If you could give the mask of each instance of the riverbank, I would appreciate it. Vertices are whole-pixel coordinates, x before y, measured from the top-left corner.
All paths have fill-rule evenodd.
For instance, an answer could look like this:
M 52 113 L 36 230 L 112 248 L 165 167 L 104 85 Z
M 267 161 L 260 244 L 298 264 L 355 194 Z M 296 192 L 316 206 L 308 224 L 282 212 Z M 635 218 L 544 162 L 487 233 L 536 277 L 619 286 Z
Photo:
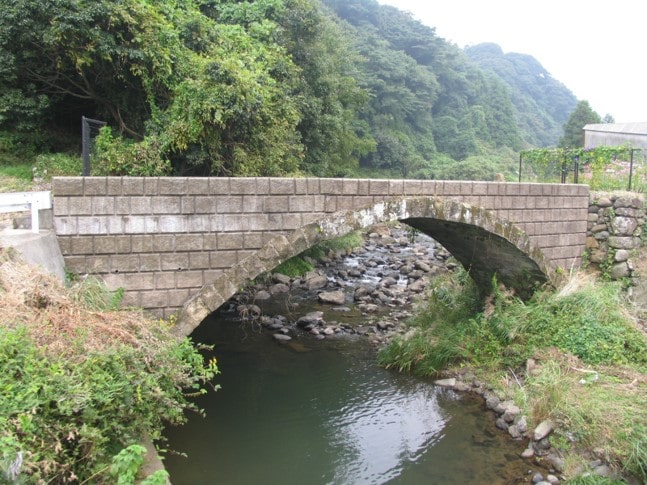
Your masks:
M 190 341 L 174 338 L 167 323 L 152 320 L 138 310 L 120 311 L 120 292 L 110 292 L 98 281 L 91 278 L 81 279 L 66 286 L 54 276 L 24 262 L 13 248 L 0 248 L 0 413 L 0 483 L 135 483 L 146 450 L 141 444 L 160 437 L 163 426 L 169 422 L 183 423 L 185 409 L 196 409 L 183 390 L 198 394 L 202 385 L 212 379 L 217 370 L 215 363 L 205 363 Z M 167 475 L 165 470 L 152 470 L 148 483 L 165 484 Z
M 614 480 L 645 481 L 647 420 L 643 403 L 647 400 L 644 321 L 641 317 L 641 305 L 631 302 L 621 284 L 608 282 L 591 270 L 574 274 L 562 289 L 541 291 L 529 302 L 523 303 L 501 287 L 483 304 L 465 272 L 447 270 L 456 268 L 441 247 L 423 245 L 401 229 L 377 227 L 360 250 L 328 252 L 314 271 L 293 279 L 276 273 L 271 280 L 250 287 L 230 309 L 241 313 L 241 318 L 255 318 L 278 340 L 289 345 L 298 332 L 306 332 L 318 338 L 333 338 L 347 334 L 364 336 L 380 348 L 379 363 L 401 371 L 440 378 L 440 385 L 482 396 L 485 409 L 495 411 L 497 427 L 519 442 L 519 453 L 527 459 L 530 467 L 536 466 L 551 471 L 536 480 L 583 480 L 587 483 L 606 483 Z M 264 298 L 282 293 L 290 294 L 283 306 L 293 305 L 288 314 L 275 314 L 263 305 Z M 299 291 L 323 303 L 320 311 L 299 314 Z M 334 311 L 357 311 L 356 324 L 337 325 Z M 352 266 L 359 255 L 368 251 L 368 258 L 356 267 Z M 351 269 L 336 263 L 341 257 L 351 261 Z M 639 294 L 640 280 L 636 280 L 633 294 Z

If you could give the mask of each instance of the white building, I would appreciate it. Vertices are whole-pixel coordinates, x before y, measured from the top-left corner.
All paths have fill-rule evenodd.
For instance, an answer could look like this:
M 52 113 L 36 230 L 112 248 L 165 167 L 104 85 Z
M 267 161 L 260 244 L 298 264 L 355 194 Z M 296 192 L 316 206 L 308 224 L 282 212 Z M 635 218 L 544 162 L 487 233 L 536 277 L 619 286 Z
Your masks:
M 629 145 L 634 148 L 647 149 L 647 122 L 621 123 L 589 124 L 584 127 L 584 148 L 594 148 L 598 146 L 614 146 Z

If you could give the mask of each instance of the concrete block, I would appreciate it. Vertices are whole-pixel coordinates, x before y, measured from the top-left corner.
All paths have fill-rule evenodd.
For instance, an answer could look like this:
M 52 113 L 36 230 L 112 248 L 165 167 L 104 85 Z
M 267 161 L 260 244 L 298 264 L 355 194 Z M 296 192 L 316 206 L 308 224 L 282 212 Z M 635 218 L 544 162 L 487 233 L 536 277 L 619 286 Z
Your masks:
M 182 196 L 180 199 L 181 213 L 189 215 L 196 213 L 195 206 L 195 196 Z
M 178 251 L 203 251 L 203 234 L 175 234 L 175 249 Z
M 389 196 L 389 180 L 370 180 L 368 190 L 370 195 L 374 195 Z
M 172 252 L 176 250 L 175 245 L 175 235 L 167 234 L 156 234 L 152 236 L 152 252 Z
M 218 250 L 231 250 L 242 249 L 244 246 L 244 237 L 243 233 L 237 232 L 239 233 L 223 233 L 218 235 L 217 242 L 218 246 Z
M 290 203 L 289 199 L 297 200 L 301 198 L 294 196 L 289 197 L 287 196 L 274 196 L 266 199 L 264 206 L 264 211 L 268 213 L 284 213 L 289 212 Z
M 229 194 L 234 195 L 249 195 L 256 194 L 256 178 L 248 177 L 237 177 L 229 179 Z
M 74 197 L 69 199 L 68 204 L 68 215 L 92 215 L 92 199 L 83 197 Z
M 106 195 L 115 196 L 123 196 L 123 184 L 122 182 L 124 180 L 120 177 L 109 177 L 107 180 L 107 190 Z
M 130 237 L 131 249 L 133 253 L 146 253 L 153 252 L 153 235 L 134 235 Z
M 160 254 L 139 254 L 139 270 L 143 272 L 156 272 L 161 270 L 161 258 Z
M 54 177 L 52 180 L 52 192 L 54 197 L 71 196 L 83 196 L 83 181 L 77 177 Z
M 187 180 L 187 190 L 186 195 L 209 195 L 210 191 L 209 179 L 205 177 L 188 177 Z
M 184 271 L 176 273 L 176 280 L 177 288 L 200 288 L 204 284 L 203 275 L 202 271 L 189 270 L 191 271 Z
M 388 180 L 388 196 L 400 196 L 404 195 L 404 180 Z
M 165 233 L 174 233 L 172 234 L 182 233 L 186 231 L 185 217 L 180 215 L 161 215 L 158 220 L 158 232 Z
M 91 199 L 92 214 L 97 215 L 109 215 L 115 213 L 115 202 L 114 197 L 108 197 L 96 196 Z
M 162 196 L 163 195 L 184 195 L 188 193 L 188 179 L 185 177 L 160 177 L 158 180 L 158 194 Z
M 114 273 L 124 273 L 135 272 L 139 271 L 139 255 L 120 255 L 110 255 L 110 271 Z
M 205 270 L 210 268 L 210 252 L 189 252 L 189 267 L 193 270 Z
M 319 183 L 320 185 L 320 193 L 324 195 L 336 195 L 341 194 L 343 189 L 341 180 L 337 179 L 331 179 L 320 179 Z
M 181 201 L 179 196 L 160 196 L 158 197 L 153 197 L 151 201 L 151 214 L 181 214 Z
M 86 177 L 83 179 L 84 189 L 84 195 L 107 195 L 107 177 Z
M 144 185 L 144 177 L 126 177 L 122 179 L 113 179 L 119 181 L 122 187 L 122 192 L 124 196 L 141 196 L 145 194 Z
M 275 195 L 293 195 L 295 191 L 294 186 L 294 180 L 290 178 L 269 178 L 270 194 Z
M 231 178 L 209 178 L 209 193 L 212 195 L 227 195 L 230 193 L 229 186 Z
M 65 264 L 55 234 L 50 231 L 41 231 L 38 233 L 34 233 L 30 230 L 9 230 L 0 232 L 0 245 L 4 247 L 12 247 L 18 251 L 26 262 L 33 265 L 38 266 L 57 277 L 60 281 L 65 281 Z
M 165 253 L 160 256 L 162 271 L 180 271 L 185 270 L 189 268 L 189 258 L 188 253 Z
M 215 204 L 216 212 L 221 214 L 238 213 L 243 212 L 243 200 L 242 196 L 215 196 Z

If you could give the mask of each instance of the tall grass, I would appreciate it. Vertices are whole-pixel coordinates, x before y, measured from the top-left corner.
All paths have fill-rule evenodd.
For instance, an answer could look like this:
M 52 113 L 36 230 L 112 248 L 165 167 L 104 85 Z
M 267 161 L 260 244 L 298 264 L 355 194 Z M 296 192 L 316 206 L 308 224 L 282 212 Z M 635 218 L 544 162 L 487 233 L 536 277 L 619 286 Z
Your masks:
M 423 375 L 432 375 L 451 365 L 467 366 L 477 370 L 491 383 L 501 381 L 501 376 L 515 372 L 515 383 L 506 391 L 512 394 L 535 424 L 549 417 L 556 422 L 563 434 L 561 441 L 564 448 L 598 448 L 627 472 L 647 483 L 647 383 L 644 376 L 647 368 L 647 339 L 628 314 L 620 284 L 596 281 L 579 276 L 561 291 L 541 291 L 525 303 L 494 283 L 491 296 L 484 301 L 478 301 L 478 293 L 462 272 L 441 277 L 433 283 L 426 305 L 410 323 L 411 328 L 405 336 L 397 338 L 379 352 L 378 359 L 383 366 Z M 532 357 L 538 364 L 536 371 L 524 376 L 527 360 Z

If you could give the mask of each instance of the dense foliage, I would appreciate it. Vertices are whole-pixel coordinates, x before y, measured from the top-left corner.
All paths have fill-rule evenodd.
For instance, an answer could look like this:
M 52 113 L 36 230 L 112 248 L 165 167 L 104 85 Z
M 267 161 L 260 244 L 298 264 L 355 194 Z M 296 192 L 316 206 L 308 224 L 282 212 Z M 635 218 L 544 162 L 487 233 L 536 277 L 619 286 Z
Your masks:
M 206 175 L 296 175 L 339 176 L 363 174 L 410 177 L 493 178 L 498 171 L 513 176 L 515 152 L 527 143 L 540 143 L 555 136 L 555 123 L 562 123 L 572 95 L 549 78 L 544 86 L 527 92 L 541 67 L 524 58 L 532 73 L 520 75 L 522 63 L 507 55 L 517 72 L 506 76 L 501 69 L 477 67 L 462 50 L 438 37 L 433 30 L 393 7 L 379 5 L 375 0 L 198 0 L 149 2 L 145 0 L 15 0 L 0 11 L 0 128 L 18 140 L 25 132 L 41 151 L 61 151 L 61 143 L 77 153 L 80 116 L 108 121 L 98 141 L 93 173 L 144 175 L 177 174 Z
M 147 438 L 158 439 L 165 425 L 185 422 L 185 410 L 198 410 L 188 397 L 206 391 L 202 388 L 218 371 L 215 361 L 206 362 L 190 341 L 172 336 L 169 323 L 149 320 L 137 311 L 113 311 L 119 305 L 122 292 L 110 292 L 99 282 L 90 278 L 71 288 L 65 288 L 53 277 L 25 264 L 10 251 L 2 250 L 0 254 L 0 369 L 0 483 L 135 483 L 126 479 L 129 474 L 136 474 L 142 456 L 136 445 Z
M 564 123 L 577 104 L 575 96 L 562 84 L 551 76 L 536 59 L 529 55 L 516 53 L 504 53 L 498 45 L 489 43 L 466 47 L 465 51 L 469 58 L 485 70 L 494 74 L 508 86 L 511 99 L 515 109 L 515 115 L 522 137 L 527 144 L 538 147 L 555 146 L 561 137 Z

